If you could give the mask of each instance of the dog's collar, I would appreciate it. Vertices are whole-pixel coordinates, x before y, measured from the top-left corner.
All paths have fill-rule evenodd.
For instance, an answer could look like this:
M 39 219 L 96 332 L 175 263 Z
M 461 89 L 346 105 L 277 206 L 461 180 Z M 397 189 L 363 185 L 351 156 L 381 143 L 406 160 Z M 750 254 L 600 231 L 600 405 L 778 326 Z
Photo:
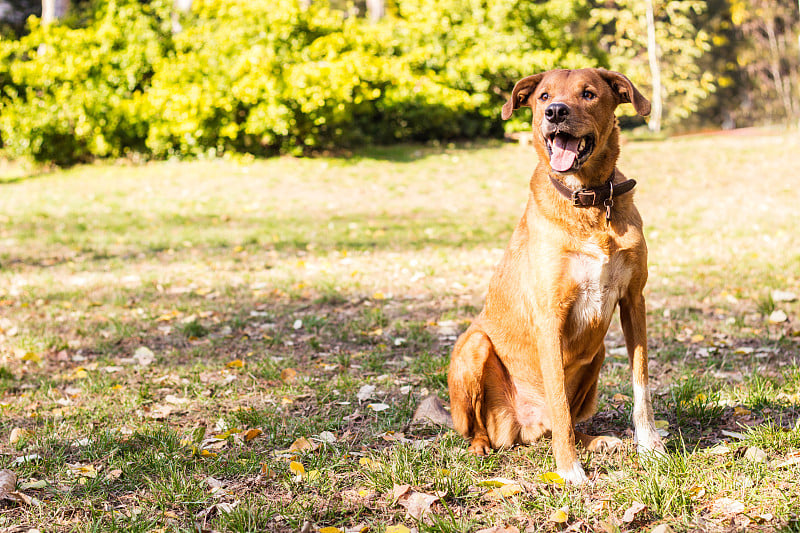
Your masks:
M 570 200 L 573 206 L 578 207 L 606 206 L 606 220 L 611 221 L 611 209 L 614 197 L 630 192 L 636 186 L 636 181 L 632 179 L 627 180 L 617 184 L 613 184 L 614 172 L 612 174 L 608 181 L 602 185 L 597 187 L 586 187 L 576 190 L 570 188 L 560 181 L 550 176 L 550 180 L 554 187 L 561 195 Z

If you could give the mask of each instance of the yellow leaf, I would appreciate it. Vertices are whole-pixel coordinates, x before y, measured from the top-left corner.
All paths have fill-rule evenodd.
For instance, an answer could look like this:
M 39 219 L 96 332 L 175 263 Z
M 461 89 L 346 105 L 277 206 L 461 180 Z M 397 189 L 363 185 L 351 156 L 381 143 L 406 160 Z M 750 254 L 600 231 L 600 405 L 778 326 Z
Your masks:
M 493 487 L 500 487 L 516 483 L 516 482 L 510 479 L 497 477 L 481 481 L 477 484 L 480 486 Z
M 171 511 L 165 511 L 163 514 L 164 517 L 167 518 L 175 520 L 179 520 L 179 516 L 175 513 Z
M 300 437 L 292 443 L 288 450 L 289 452 L 298 451 L 313 451 L 317 449 L 318 445 L 309 441 L 304 437 Z
M 291 383 L 296 379 L 297 375 L 297 371 L 292 368 L 284 368 L 281 373 L 281 380 L 287 383 Z
M 327 526 L 329 527 L 324 527 L 319 530 L 319 533 L 345 533 L 340 529 L 336 527 Z
M 245 433 L 244 438 L 245 442 L 249 442 L 251 441 L 262 434 L 263 434 L 263 430 L 256 428 L 252 428 Z
M 751 411 L 742 407 L 738 406 L 734 408 L 734 415 L 737 416 L 746 416 L 751 414 Z
M 540 482 L 551 483 L 562 485 L 564 485 L 565 481 L 558 473 L 554 472 L 547 472 L 543 474 L 540 474 L 537 478 Z
M 669 427 L 669 422 L 665 420 L 655 420 L 655 425 L 656 429 L 668 429 Z
M 558 523 L 566 523 L 568 520 L 568 508 L 564 507 L 558 509 L 551 514 L 548 521 Z
M 381 468 L 381 463 L 371 459 L 367 457 L 363 457 L 359 459 L 359 464 L 366 467 L 371 470 L 377 470 Z
M 40 363 L 42 360 L 41 356 L 37 353 L 33 352 L 26 352 L 21 358 L 21 360 L 26 361 L 31 361 L 36 363 Z
M 393 526 L 389 526 L 385 529 L 386 533 L 410 533 L 411 531 L 410 529 L 403 525 L 391 525 Z
M 372 297 L 375 300 L 383 300 L 386 298 L 384 294 L 383 293 L 378 291 L 373 294 Z
M 218 454 L 214 452 L 211 452 L 207 450 L 204 449 L 200 451 L 200 456 L 203 457 L 209 457 L 213 458 L 217 456 Z
M 228 368 L 241 368 L 244 366 L 244 362 L 240 359 L 236 359 L 227 363 L 226 366 Z
M 699 393 L 694 397 L 693 401 L 696 402 L 706 402 L 707 398 L 707 396 L 703 393 Z
M 79 367 L 74 370 L 73 375 L 75 379 L 82 379 L 87 377 L 88 373 L 85 368 Z
M 363 488 L 356 493 L 360 496 L 365 498 L 369 496 L 371 493 L 371 491 L 367 489 L 363 489 Z
M 704 340 L 705 339 L 704 335 L 700 334 L 695 334 L 690 339 L 692 343 L 698 343 Z
M 306 477 L 307 481 L 314 481 L 320 478 L 320 474 L 319 470 L 315 469 L 307 472 Z
M 301 475 L 305 474 L 305 470 L 304 466 L 300 463 L 296 461 L 292 461 L 289 466 L 290 471 L 295 474 L 297 475 Z

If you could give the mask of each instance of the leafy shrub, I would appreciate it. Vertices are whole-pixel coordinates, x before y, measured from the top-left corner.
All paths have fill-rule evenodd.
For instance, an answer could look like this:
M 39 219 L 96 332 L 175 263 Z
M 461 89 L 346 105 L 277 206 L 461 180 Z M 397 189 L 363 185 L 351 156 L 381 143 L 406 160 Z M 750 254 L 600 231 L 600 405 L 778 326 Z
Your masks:
M 1 41 L 0 50 L 0 80 L 2 87 L 0 129 L 5 147 L 12 155 L 65 163 L 97 156 L 119 156 L 130 150 L 142 151 L 148 126 L 142 119 L 140 94 L 146 90 L 149 78 L 154 74 L 152 65 L 164 54 L 168 44 L 163 6 L 156 2 L 148 6 L 137 2 L 121 3 L 110 2 L 86 28 L 74 29 L 57 25 L 41 26 L 38 18 L 30 17 L 30 34 L 17 41 Z
M 30 34 L 18 41 L 0 41 L 0 81 L 2 85 L 0 131 L 8 152 L 61 163 L 138 152 L 157 157 L 217 155 L 228 150 L 260 154 L 287 153 L 371 143 L 478 137 L 503 133 L 498 109 L 518 77 L 557 66 L 583 66 L 597 63 L 602 54 L 593 47 L 585 3 L 578 0 L 541 2 L 488 0 L 404 0 L 397 11 L 375 25 L 327 8 L 321 0 L 302 10 L 296 0 L 196 0 L 193 13 L 184 21 L 182 33 L 171 36 L 168 21 L 170 1 L 160 0 L 144 5 L 132 0 L 111 2 L 81 27 L 43 26 L 32 16 Z

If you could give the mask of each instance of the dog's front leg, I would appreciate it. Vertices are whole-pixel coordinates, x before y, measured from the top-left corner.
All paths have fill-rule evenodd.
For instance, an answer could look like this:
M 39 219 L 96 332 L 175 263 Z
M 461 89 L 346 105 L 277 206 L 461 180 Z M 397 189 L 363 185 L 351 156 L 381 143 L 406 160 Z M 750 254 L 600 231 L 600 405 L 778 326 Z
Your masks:
M 550 334 L 542 336 L 545 342 L 540 342 L 539 353 L 545 395 L 550 414 L 550 420 L 552 431 L 552 444 L 558 473 L 566 482 L 574 484 L 581 484 L 587 481 L 587 477 L 577 455 L 575 440 L 574 427 L 567 398 L 560 332 L 558 328 L 551 328 Z
M 654 452 L 662 454 L 666 453 L 664 446 L 656 430 L 649 387 L 645 302 L 642 294 L 639 292 L 635 294 L 630 294 L 624 299 L 620 301 L 620 319 L 625 338 L 632 375 L 632 383 L 634 395 L 633 419 L 638 453 L 644 456 Z

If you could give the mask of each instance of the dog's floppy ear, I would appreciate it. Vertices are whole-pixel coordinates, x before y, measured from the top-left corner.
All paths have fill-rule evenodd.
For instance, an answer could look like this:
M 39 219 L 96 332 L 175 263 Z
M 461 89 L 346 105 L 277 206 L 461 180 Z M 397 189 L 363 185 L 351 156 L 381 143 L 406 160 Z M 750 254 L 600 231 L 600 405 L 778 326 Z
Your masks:
M 650 112 L 651 106 L 649 101 L 644 97 L 627 77 L 620 73 L 603 69 L 597 69 L 598 73 L 611 87 L 617 97 L 618 103 L 632 103 L 637 113 L 642 116 L 647 116 Z
M 544 76 L 544 73 L 539 73 L 522 79 L 515 84 L 511 96 L 503 106 L 501 116 L 503 120 L 507 120 L 512 114 L 512 112 L 522 106 L 530 106 L 528 99 Z

